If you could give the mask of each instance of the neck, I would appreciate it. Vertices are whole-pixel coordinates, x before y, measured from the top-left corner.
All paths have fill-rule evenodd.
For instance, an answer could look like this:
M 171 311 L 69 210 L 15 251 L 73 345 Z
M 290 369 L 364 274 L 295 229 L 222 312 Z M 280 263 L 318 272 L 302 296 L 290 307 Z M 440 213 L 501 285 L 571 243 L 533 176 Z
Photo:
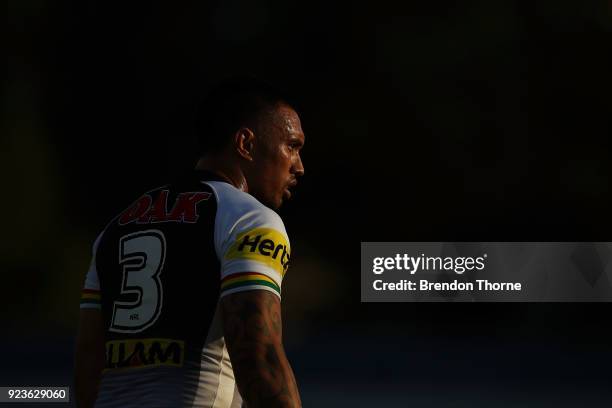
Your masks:
M 196 170 L 207 170 L 215 173 L 240 190 L 248 193 L 248 186 L 245 178 L 239 166 L 229 164 L 232 162 L 225 157 L 209 156 L 201 157 L 195 167 Z

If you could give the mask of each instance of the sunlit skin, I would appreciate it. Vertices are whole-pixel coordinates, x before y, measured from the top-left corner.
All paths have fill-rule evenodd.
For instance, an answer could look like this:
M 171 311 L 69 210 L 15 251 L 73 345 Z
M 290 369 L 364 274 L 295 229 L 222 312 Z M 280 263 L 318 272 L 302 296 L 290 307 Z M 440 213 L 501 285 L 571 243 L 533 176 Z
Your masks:
M 293 109 L 285 105 L 280 105 L 270 116 L 270 120 L 262 120 L 258 130 L 259 137 L 252 151 L 253 160 L 244 167 L 244 172 L 248 187 L 248 191 L 262 202 L 272 208 L 279 208 L 285 200 L 291 197 L 290 189 L 297 184 L 297 178 L 304 174 L 304 169 L 300 154 L 300 150 L 304 144 L 305 138 L 298 115 Z
M 243 127 L 237 130 L 230 144 L 222 152 L 202 158 L 198 163 L 197 168 L 213 170 L 225 178 L 238 188 L 252 195 L 264 204 L 273 209 L 278 209 L 284 201 L 291 197 L 291 190 L 297 183 L 297 179 L 304 174 L 304 168 L 300 155 L 300 151 L 304 144 L 305 138 L 298 115 L 290 106 L 283 104 L 279 104 L 270 112 L 263 114 L 257 122 L 250 127 Z

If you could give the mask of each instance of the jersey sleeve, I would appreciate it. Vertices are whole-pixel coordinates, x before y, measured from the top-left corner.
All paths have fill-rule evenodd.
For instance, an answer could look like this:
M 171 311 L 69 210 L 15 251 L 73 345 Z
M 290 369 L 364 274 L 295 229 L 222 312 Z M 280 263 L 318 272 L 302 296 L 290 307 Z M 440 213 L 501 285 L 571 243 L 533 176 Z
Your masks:
M 100 285 L 96 265 L 96 255 L 99 242 L 103 234 L 100 234 L 94 243 L 92 251 L 92 256 L 89 268 L 87 272 L 84 285 L 82 290 L 80 304 L 80 309 L 101 309 Z
M 216 227 L 215 247 L 221 264 L 221 297 L 233 293 L 252 290 L 266 290 L 272 292 L 280 298 L 282 280 L 288 267 L 290 255 L 290 243 L 282 221 L 277 214 L 263 205 L 253 208 L 239 216 L 222 218 Z

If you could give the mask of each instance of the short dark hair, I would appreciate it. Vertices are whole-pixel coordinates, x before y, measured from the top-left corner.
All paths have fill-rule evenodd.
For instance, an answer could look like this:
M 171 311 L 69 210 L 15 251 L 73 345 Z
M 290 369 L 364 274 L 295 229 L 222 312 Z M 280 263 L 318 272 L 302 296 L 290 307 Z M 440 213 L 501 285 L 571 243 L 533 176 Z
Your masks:
M 226 79 L 214 86 L 198 106 L 196 121 L 196 138 L 200 155 L 219 151 L 228 144 L 232 136 L 241 126 L 255 126 L 258 120 L 262 118 L 264 114 L 271 111 L 280 104 L 285 104 L 294 108 L 294 104 L 289 96 L 283 91 L 262 80 L 249 76 L 241 76 Z

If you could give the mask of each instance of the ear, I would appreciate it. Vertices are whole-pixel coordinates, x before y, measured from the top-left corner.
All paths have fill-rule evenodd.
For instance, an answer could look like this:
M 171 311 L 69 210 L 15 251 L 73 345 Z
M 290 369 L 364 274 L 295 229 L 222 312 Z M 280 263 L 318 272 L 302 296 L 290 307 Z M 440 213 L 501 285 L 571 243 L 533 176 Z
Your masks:
M 236 132 L 234 136 L 234 146 L 236 151 L 240 156 L 249 161 L 253 161 L 253 152 L 255 136 L 254 132 L 251 129 L 243 127 Z

